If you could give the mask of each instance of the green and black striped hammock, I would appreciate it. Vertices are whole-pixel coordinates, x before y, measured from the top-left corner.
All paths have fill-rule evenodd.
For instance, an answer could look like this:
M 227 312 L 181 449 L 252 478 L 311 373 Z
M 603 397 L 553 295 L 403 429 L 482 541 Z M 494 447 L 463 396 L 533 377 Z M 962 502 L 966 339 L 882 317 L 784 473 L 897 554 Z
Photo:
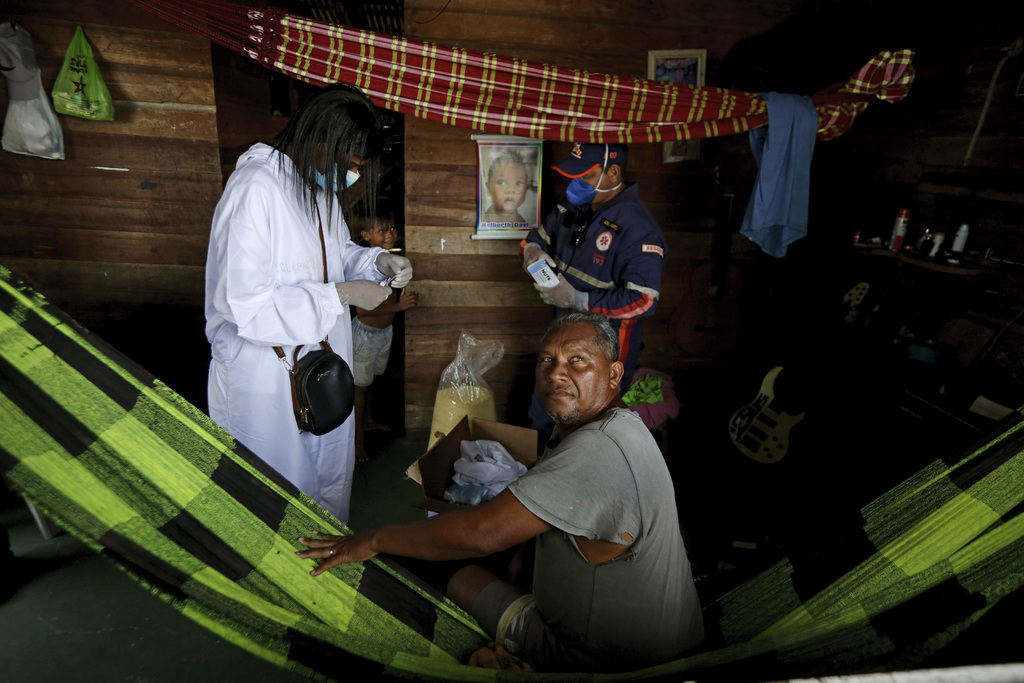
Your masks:
M 220 636 L 284 668 L 318 678 L 343 678 L 355 655 L 380 664 L 383 670 L 416 678 L 446 680 L 511 680 L 539 675 L 467 667 L 460 663 L 488 640 L 475 621 L 395 562 L 385 559 L 340 567 L 328 575 L 310 578 L 311 561 L 297 558 L 298 537 L 320 529 L 344 535 L 348 530 L 173 391 L 79 325 L 0 266 L 0 467 L 11 485 L 67 531 L 118 563 L 147 589 Z M 783 560 L 706 607 L 706 620 L 714 636 L 704 652 L 657 667 L 618 675 L 544 675 L 549 680 L 644 680 L 690 676 L 761 679 L 912 668 L 973 624 L 1024 581 L 1024 425 L 1015 413 L 992 438 L 936 461 L 861 510 L 862 524 L 837 530 L 817 562 Z

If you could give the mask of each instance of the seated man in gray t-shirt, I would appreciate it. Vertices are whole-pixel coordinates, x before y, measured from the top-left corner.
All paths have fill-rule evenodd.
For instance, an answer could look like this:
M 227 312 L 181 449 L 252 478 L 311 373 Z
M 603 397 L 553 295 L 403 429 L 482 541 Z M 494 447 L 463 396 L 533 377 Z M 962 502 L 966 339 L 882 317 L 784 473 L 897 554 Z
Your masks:
M 343 562 L 365 561 L 380 552 L 435 561 L 479 557 L 537 538 L 533 593 L 529 595 L 474 564 L 457 571 L 448 584 L 449 598 L 475 616 L 496 641 L 540 671 L 607 671 L 636 669 L 668 661 L 703 642 L 703 621 L 680 530 L 671 479 L 659 449 L 640 418 L 623 405 L 617 391 L 622 374 L 616 335 L 602 315 L 575 310 L 556 319 L 544 337 L 536 371 L 539 394 L 556 424 L 556 433 L 538 464 L 488 503 L 413 522 L 390 524 L 355 536 L 299 539 L 311 549 L 299 553 L 302 557 L 325 558 L 313 576 Z
M 532 614 L 509 624 L 518 628 L 497 634 L 502 612 L 509 606 L 509 594 L 496 583 L 484 590 L 471 612 L 510 652 L 520 651 L 524 661 L 557 664 L 559 669 L 586 670 L 632 669 L 669 660 L 702 641 L 703 623 L 678 522 L 672 482 L 657 444 L 639 416 L 627 408 L 612 408 L 599 418 L 584 425 L 556 445 L 550 445 L 539 463 L 508 489 L 531 512 L 554 527 L 537 538 Z

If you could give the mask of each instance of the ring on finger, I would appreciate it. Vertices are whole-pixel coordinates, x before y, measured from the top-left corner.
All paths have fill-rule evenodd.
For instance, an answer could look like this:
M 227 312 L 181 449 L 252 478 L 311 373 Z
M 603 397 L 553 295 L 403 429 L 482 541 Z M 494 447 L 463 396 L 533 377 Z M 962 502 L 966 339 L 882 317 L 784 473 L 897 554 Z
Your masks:
M 335 550 L 333 546 L 329 548 L 329 557 L 333 557 L 334 553 L 335 555 Z

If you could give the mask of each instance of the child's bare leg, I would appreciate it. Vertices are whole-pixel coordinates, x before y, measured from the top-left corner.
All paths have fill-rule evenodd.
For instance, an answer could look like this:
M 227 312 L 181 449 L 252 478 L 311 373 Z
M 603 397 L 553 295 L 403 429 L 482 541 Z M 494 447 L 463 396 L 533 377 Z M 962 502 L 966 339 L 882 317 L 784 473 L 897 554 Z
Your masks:
M 363 414 L 363 429 L 366 431 L 382 431 L 389 432 L 392 430 L 388 425 L 376 422 L 372 415 L 372 387 L 365 387 L 366 391 L 365 398 L 365 402 Z

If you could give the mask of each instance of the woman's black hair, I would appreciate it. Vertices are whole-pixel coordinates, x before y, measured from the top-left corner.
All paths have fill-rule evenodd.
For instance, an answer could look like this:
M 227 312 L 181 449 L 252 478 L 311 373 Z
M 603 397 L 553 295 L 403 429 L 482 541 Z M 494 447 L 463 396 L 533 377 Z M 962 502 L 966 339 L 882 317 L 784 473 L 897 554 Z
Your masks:
M 376 197 L 380 158 L 384 145 L 385 127 L 379 111 L 362 91 L 346 84 L 334 84 L 325 87 L 303 104 L 291 117 L 287 125 L 273 140 L 272 147 L 290 158 L 303 184 L 297 189 L 312 216 L 318 193 L 325 191 L 316 182 L 318 154 L 327 161 L 324 175 L 327 187 L 333 187 L 337 177 L 342 208 L 349 204 L 351 189 L 344 187 L 345 175 L 354 156 L 367 161 L 360 169 L 364 197 Z M 374 212 L 373 202 L 368 202 L 367 212 L 372 216 Z M 329 214 L 325 219 L 328 226 L 333 223 Z M 333 202 L 328 202 L 328 212 L 332 210 Z

